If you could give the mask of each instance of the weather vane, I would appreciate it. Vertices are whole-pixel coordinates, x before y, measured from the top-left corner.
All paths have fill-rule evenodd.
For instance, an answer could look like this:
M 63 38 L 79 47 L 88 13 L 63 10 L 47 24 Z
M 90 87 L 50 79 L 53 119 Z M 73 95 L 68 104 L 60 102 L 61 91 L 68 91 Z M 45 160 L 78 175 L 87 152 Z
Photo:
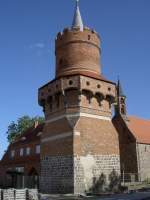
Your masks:
M 79 4 L 79 0 L 76 0 L 77 6 Z

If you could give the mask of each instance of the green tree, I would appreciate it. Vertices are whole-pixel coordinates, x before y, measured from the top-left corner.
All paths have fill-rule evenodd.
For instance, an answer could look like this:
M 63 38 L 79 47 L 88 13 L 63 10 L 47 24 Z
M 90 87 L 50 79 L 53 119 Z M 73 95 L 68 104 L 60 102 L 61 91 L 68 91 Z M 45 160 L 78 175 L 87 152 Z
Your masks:
M 10 143 L 14 141 L 16 137 L 21 135 L 25 131 L 29 128 L 33 126 L 35 122 L 43 123 L 44 122 L 44 118 L 42 117 L 37 116 L 35 117 L 30 117 L 26 115 L 27 116 L 25 116 L 18 118 L 17 122 L 12 121 L 9 125 L 8 127 L 7 134 L 8 143 L 9 141 Z

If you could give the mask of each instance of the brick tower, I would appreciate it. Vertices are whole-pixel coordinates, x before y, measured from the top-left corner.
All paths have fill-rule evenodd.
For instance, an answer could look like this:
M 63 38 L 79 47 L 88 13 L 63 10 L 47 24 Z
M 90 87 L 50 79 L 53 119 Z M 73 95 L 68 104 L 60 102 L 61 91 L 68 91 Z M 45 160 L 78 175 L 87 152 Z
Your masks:
M 118 115 L 116 116 L 120 115 L 124 118 L 123 119 L 127 120 L 126 104 L 126 95 L 124 95 L 123 90 L 121 85 L 120 80 L 118 80 L 117 89 L 117 101 L 115 107 L 115 115 Z
M 100 38 L 98 33 L 84 26 L 82 20 L 78 3 L 77 1 L 73 23 L 71 28 L 65 28 L 62 33 L 58 33 L 55 43 L 56 48 L 55 52 L 56 58 L 56 78 L 39 89 L 39 103 L 43 108 L 45 116 L 45 125 L 41 141 L 41 174 L 40 187 L 42 192 L 51 193 L 75 193 L 73 194 L 83 193 L 93 187 L 93 180 L 99 179 L 102 173 L 106 175 L 107 179 L 113 169 L 120 173 L 119 145 L 117 132 L 112 123 L 111 119 L 112 115 L 111 106 L 114 102 L 116 95 L 116 85 L 112 82 L 107 80 L 102 76 L 101 72 L 100 55 L 101 57 Z

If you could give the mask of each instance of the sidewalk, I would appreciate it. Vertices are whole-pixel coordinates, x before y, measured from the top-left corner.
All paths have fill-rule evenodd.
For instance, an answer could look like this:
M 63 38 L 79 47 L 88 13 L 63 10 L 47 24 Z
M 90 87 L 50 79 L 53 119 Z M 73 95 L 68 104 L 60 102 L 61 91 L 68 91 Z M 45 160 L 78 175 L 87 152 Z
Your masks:
M 141 193 L 125 194 L 112 195 L 97 197 L 74 197 L 70 195 L 45 195 L 40 199 L 43 200 L 150 200 L 150 192 L 139 192 Z

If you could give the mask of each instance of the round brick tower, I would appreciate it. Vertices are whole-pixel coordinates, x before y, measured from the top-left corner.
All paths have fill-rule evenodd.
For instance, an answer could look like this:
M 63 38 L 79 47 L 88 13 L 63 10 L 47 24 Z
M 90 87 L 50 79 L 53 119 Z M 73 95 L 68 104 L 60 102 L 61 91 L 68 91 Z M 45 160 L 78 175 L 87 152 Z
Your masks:
M 101 72 L 100 55 L 101 50 L 100 47 L 100 39 L 99 35 L 95 31 L 83 26 L 82 20 L 79 9 L 78 4 L 77 4 L 75 16 L 73 22 L 72 28 L 65 28 L 61 34 L 60 31 L 57 35 L 56 42 L 56 52 L 56 78 L 66 75 L 78 74 L 82 74 L 92 76 L 100 76 Z
M 114 103 L 116 95 L 116 85 L 110 81 L 106 80 L 101 74 L 101 61 L 100 57 L 101 53 L 100 44 L 101 43 L 99 35 L 95 31 L 88 28 L 83 25 L 78 3 L 78 0 L 77 0 L 72 27 L 64 29 L 62 33 L 58 33 L 56 39 L 56 48 L 55 52 L 56 58 L 56 78 L 39 89 L 39 103 L 43 108 L 45 116 L 45 123 L 42 136 L 41 137 L 41 152 L 40 156 L 41 160 L 40 190 L 44 193 L 67 193 L 82 194 L 86 191 L 91 191 L 91 189 L 95 187 L 93 180 L 99 180 L 103 173 L 107 181 L 113 169 L 115 169 L 117 173 L 120 173 L 120 168 L 118 134 L 111 120 L 112 114 L 111 105 Z

